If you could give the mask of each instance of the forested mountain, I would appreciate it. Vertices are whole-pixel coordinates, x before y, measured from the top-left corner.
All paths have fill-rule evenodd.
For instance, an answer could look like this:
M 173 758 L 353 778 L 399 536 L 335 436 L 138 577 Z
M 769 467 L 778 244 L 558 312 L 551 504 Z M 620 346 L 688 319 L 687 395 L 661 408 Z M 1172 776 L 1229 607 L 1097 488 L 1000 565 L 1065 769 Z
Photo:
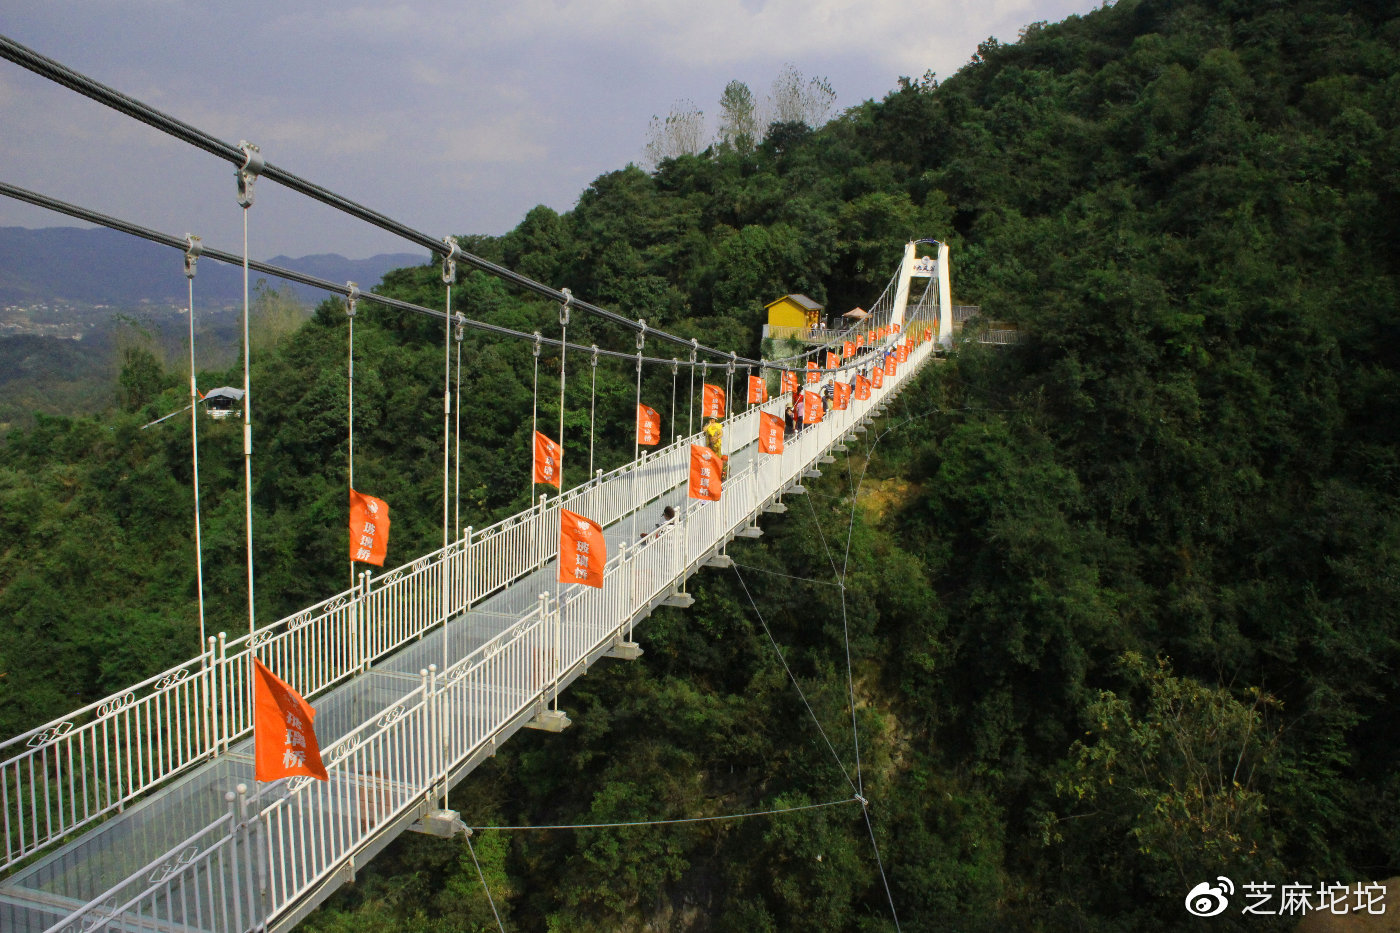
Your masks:
M 754 352 L 762 302 L 798 290 L 838 307 L 871 300 L 911 235 L 951 242 L 956 300 L 1018 325 L 1027 338 L 1015 349 L 966 345 L 904 395 L 876 431 L 752 541 L 730 548 L 741 570 L 701 574 L 692 610 L 660 610 L 640 630 L 641 662 L 599 664 L 562 699 L 576 726 L 561 735 L 520 734 L 452 794 L 473 827 L 565 825 L 730 815 L 866 796 L 871 828 L 853 804 L 738 820 L 623 828 L 475 833 L 475 853 L 507 930 L 892 930 L 930 930 L 1195 930 L 1183 899 L 1197 883 L 1228 876 L 1240 891 L 1216 929 L 1289 929 L 1297 917 L 1243 915 L 1243 884 L 1300 885 L 1357 882 L 1400 872 L 1400 763 L 1393 737 L 1400 605 L 1397 290 L 1400 145 L 1400 19 L 1390 3 L 1129 0 L 1059 24 L 1030 26 L 1013 46 L 988 41 L 956 76 L 912 80 L 818 128 L 776 123 L 762 137 L 600 177 L 565 215 L 540 206 L 503 238 L 468 237 L 467 248 L 597 303 L 724 348 Z M 99 419 L 43 419 L 0 449 L 0 720 L 8 735 L 194 652 L 187 427 L 138 432 L 149 415 L 178 407 L 180 375 L 128 364 L 126 408 Z M 345 334 L 344 308 L 332 301 L 293 339 L 255 355 L 259 615 L 268 620 L 344 586 Z M 439 541 L 443 335 L 433 323 L 363 306 L 356 327 L 356 481 L 395 507 L 393 564 Z M 495 930 L 472 857 L 461 842 L 405 836 L 304 925 L 315 932 Z M 526 502 L 531 349 L 469 334 L 463 396 L 473 400 L 463 459 L 462 524 L 482 525 Z M 212 626 L 237 631 L 242 619 L 238 427 L 216 424 L 201 435 Z M 557 313 L 473 273 L 454 294 L 454 308 L 478 319 L 557 334 Z M 599 467 L 630 456 L 630 368 L 598 366 Z M 388 292 L 440 308 L 445 296 L 434 266 L 390 275 Z M 565 446 L 587 443 L 588 380 L 570 375 Z M 558 387 L 541 359 L 540 418 L 558 419 Z M 575 315 L 569 338 L 629 344 Z M 667 398 L 671 373 L 648 372 L 643 395 Z

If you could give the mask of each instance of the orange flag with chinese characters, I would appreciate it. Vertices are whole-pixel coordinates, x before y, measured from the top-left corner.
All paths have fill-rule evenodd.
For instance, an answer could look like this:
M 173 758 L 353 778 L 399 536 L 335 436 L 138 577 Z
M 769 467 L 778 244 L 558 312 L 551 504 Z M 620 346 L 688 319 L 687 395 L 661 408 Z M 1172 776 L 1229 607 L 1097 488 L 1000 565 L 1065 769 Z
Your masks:
M 856 345 L 859 349 L 859 347 L 864 347 L 866 339 L 866 337 L 864 333 L 857 335 Z
M 820 381 L 820 375 L 816 371 L 819 365 L 814 361 L 810 361 L 806 364 L 807 372 L 806 382 L 810 384 L 816 383 Z
M 658 444 L 660 439 L 660 422 L 659 413 L 647 406 L 639 404 L 637 408 L 637 442 L 641 445 L 653 446 Z
M 843 357 L 848 360 L 854 356 L 855 350 L 855 345 L 852 341 L 846 340 L 843 345 Z
M 765 412 L 761 412 L 759 430 L 759 449 L 761 453 L 770 454 L 782 454 L 784 449 L 785 431 L 784 419 L 775 415 Z
M 878 366 L 874 368 L 872 375 L 872 384 L 874 388 L 880 388 L 883 386 L 884 376 L 884 369 Z
M 688 494 L 690 498 L 712 501 L 719 501 L 721 494 L 722 461 L 719 456 L 706 447 L 693 445 L 691 447 Z
M 253 657 L 254 702 L 255 779 L 262 783 L 300 775 L 329 780 L 313 727 L 315 711 L 296 691 L 270 671 L 261 661 Z
M 558 582 L 576 583 L 599 588 L 603 588 L 603 579 L 607 559 L 606 543 L 601 526 L 590 519 L 566 509 L 561 509 L 560 541 L 558 563 Z
M 750 404 L 760 404 L 764 403 L 768 400 L 766 382 L 764 378 L 760 376 L 748 376 L 748 389 L 747 402 Z
M 824 418 L 824 407 L 821 396 L 817 393 L 808 391 L 804 393 L 804 424 L 809 425 L 820 423 Z
M 870 397 L 871 381 L 862 375 L 857 375 L 854 385 L 854 397 L 858 400 L 868 400 Z
M 826 355 L 826 368 L 830 369 L 834 369 L 838 367 L 840 362 L 840 358 L 838 354 L 832 351 L 828 351 Z
M 710 384 L 702 384 L 702 417 L 724 418 L 725 400 L 725 393 L 722 387 Z
M 383 566 L 387 550 L 390 529 L 389 506 L 382 500 L 350 489 L 350 530 L 350 560 Z
M 898 358 L 897 354 L 893 353 L 885 358 L 884 369 L 885 375 L 890 376 L 894 376 L 897 370 Z
M 835 382 L 833 391 L 832 410 L 845 410 L 848 408 L 850 399 L 852 394 L 852 387 L 849 383 Z
M 901 364 L 907 360 L 910 348 L 907 339 L 899 345 L 898 356 L 898 360 Z
M 795 390 L 799 384 L 796 372 L 784 370 L 781 375 L 781 385 L 780 390 L 782 394 L 787 394 Z
M 537 430 L 534 435 L 534 483 L 551 484 L 561 488 L 562 461 L 562 447 Z

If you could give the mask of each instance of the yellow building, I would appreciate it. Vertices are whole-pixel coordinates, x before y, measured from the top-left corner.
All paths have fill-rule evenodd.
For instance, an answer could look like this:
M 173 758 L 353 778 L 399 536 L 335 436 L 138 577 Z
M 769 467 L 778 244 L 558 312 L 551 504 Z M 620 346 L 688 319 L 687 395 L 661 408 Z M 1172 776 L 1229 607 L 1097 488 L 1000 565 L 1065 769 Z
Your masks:
M 767 313 L 768 334 L 775 336 L 779 333 L 801 330 L 809 330 L 817 326 L 823 306 L 804 295 L 798 294 L 788 294 L 764 306 Z

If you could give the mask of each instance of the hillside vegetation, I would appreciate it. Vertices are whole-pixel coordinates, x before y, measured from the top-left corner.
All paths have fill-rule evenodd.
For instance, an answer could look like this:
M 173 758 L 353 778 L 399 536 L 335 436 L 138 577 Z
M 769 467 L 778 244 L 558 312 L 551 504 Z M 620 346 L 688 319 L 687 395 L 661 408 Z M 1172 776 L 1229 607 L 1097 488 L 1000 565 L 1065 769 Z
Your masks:
M 800 290 L 838 309 L 873 299 L 911 235 L 951 243 L 956 297 L 1025 332 L 1017 348 L 966 346 L 905 393 L 883 422 L 754 541 L 730 548 L 740 570 L 701 574 L 692 610 L 661 610 L 641 627 L 642 661 L 600 663 L 562 699 L 576 726 L 561 735 L 520 734 L 452 794 L 471 826 L 568 825 L 723 815 L 851 799 L 855 780 L 870 801 L 870 829 L 854 803 L 734 821 L 550 831 L 477 831 L 474 849 L 507 930 L 894 930 L 945 930 L 1195 930 L 1182 901 L 1199 881 L 1320 884 L 1389 877 L 1400 869 L 1400 762 L 1393 737 L 1400 614 L 1397 279 L 1400 256 L 1400 20 L 1391 4 L 1331 1 L 1127 0 L 1061 24 L 1029 26 L 1014 46 L 988 41 L 954 77 L 912 80 L 816 129 L 794 121 L 668 161 L 600 176 L 565 215 L 539 206 L 503 238 L 467 237 L 466 248 L 605 306 L 726 349 L 755 353 L 761 302 Z M 187 426 L 140 432 L 137 425 L 179 405 L 178 376 L 130 365 L 122 377 L 145 393 L 100 419 L 42 418 L 0 450 L 0 721 L 8 735 L 192 653 L 195 647 Z M 345 330 L 343 307 L 328 301 L 295 337 L 254 356 L 260 616 L 267 621 L 344 586 Z M 440 542 L 442 331 L 432 322 L 364 307 L 356 323 L 356 483 L 395 508 L 392 564 Z M 495 930 L 472 857 L 461 842 L 405 836 L 304 925 L 317 932 Z M 480 527 L 526 503 L 531 349 L 467 335 L 461 521 Z M 201 430 L 212 628 L 242 626 L 238 428 Z M 557 313 L 473 273 L 454 294 L 454 310 L 508 326 L 557 334 Z M 598 366 L 598 467 L 630 457 L 631 368 Z M 565 446 L 587 444 L 588 366 L 571 355 Z M 439 270 L 418 266 L 389 276 L 391 294 L 442 307 Z M 1219 929 L 1286 929 L 1296 918 L 1242 916 L 1242 895 L 1214 922 Z M 557 356 L 541 358 L 540 418 L 558 419 Z M 629 341 L 575 315 L 569 338 L 629 349 Z M 665 412 L 671 376 L 649 371 L 643 393 Z

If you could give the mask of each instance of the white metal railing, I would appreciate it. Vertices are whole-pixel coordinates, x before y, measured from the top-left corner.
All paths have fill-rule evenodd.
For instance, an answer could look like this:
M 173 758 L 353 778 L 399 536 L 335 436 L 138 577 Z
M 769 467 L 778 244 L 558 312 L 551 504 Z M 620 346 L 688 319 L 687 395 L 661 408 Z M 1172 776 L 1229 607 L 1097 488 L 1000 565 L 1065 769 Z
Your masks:
M 284 781 L 286 794 L 252 814 L 232 813 L 223 834 L 231 841 L 181 849 L 181 863 L 131 899 L 107 893 L 50 930 L 88 929 L 94 918 L 120 915 L 122 929 L 187 925 L 198 930 L 239 930 L 255 909 L 273 918 L 324 879 L 378 831 L 427 799 L 435 783 L 560 687 L 655 600 L 676 585 L 783 489 L 809 469 L 865 415 L 912 375 L 935 349 L 932 341 L 917 348 L 880 390 L 788 439 L 783 457 L 755 456 L 727 479 L 720 502 L 690 502 L 678 523 L 639 543 L 624 544 L 608 563 L 602 590 L 568 585 L 557 603 L 546 599 L 446 671 L 432 673 L 387 712 L 349 732 L 324 750 L 331 781 Z M 496 590 L 546 565 L 554 557 L 561 503 L 608 525 L 687 481 L 689 437 L 489 528 L 374 579 L 366 573 L 355 587 L 251 635 L 214 641 L 204 654 L 110 699 L 5 743 L 0 783 L 6 814 L 6 865 L 26 857 L 248 733 L 247 659 L 253 652 L 310 696 L 337 684 Z M 258 874 L 254 900 L 190 907 L 188 901 L 213 898 L 230 869 Z M 759 414 L 750 409 L 728 419 L 731 451 L 754 442 Z M 910 320 L 928 320 L 923 302 Z M 781 396 L 765 406 L 775 413 L 784 402 Z

